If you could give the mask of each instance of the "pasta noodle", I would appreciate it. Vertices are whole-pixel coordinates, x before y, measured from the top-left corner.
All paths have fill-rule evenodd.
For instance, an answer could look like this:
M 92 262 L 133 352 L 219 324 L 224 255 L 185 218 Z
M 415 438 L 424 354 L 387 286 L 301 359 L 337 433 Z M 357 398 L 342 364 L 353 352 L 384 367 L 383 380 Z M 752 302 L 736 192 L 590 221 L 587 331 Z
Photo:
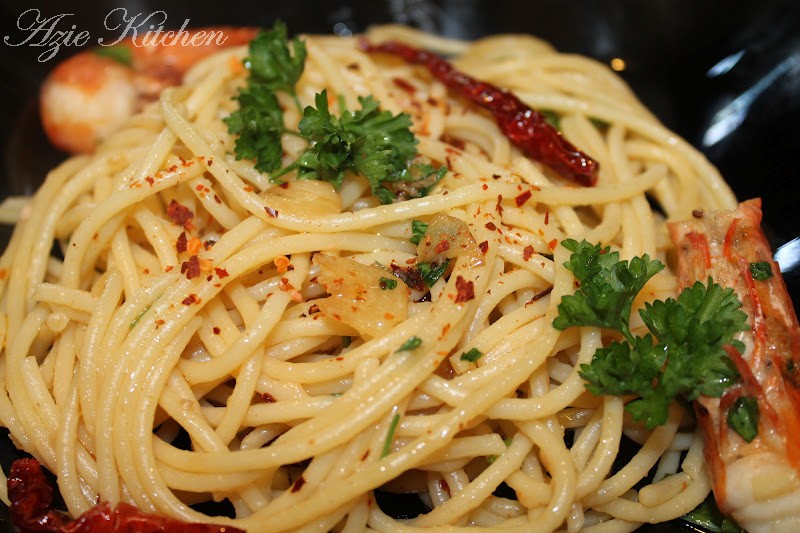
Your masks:
M 569 254 L 557 243 L 568 237 L 613 245 L 625 259 L 646 253 L 670 263 L 671 248 L 664 221 L 689 216 L 694 208 L 731 209 L 736 200 L 715 169 L 692 147 L 662 126 L 608 68 L 590 59 L 560 53 L 530 36 L 497 36 L 470 43 L 431 37 L 402 27 L 384 26 L 369 31 L 371 42 L 396 39 L 456 56 L 454 63 L 470 75 L 510 89 L 533 108 L 556 112 L 564 135 L 601 163 L 597 187 L 577 188 L 520 154 L 485 113 L 452 94 L 423 70 L 384 56 L 362 54 L 353 38 L 305 36 L 309 56 L 297 95 L 305 106 L 324 88 L 355 110 L 358 96 L 372 94 L 386 110 L 411 114 L 420 154 L 449 171 L 427 197 L 380 206 L 363 178 L 349 175 L 338 193 L 329 183 L 291 180 L 283 187 L 233 155 L 234 141 L 222 119 L 237 107 L 233 97 L 247 75 L 239 65 L 245 48 L 225 50 L 196 65 L 179 88 L 169 89 L 89 156 L 74 157 L 52 171 L 23 214 L 0 264 L 2 279 L 0 420 L 17 444 L 55 474 L 68 511 L 76 517 L 102 499 L 185 520 L 235 525 L 249 531 L 401 531 L 503 528 L 512 531 L 631 531 L 642 523 L 671 520 L 695 508 L 710 491 L 699 437 L 675 405 L 666 424 L 649 433 L 623 413 L 624 398 L 589 395 L 576 371 L 605 342 L 598 328 L 558 331 L 551 326 L 561 297 L 574 291 L 573 275 L 562 266 Z M 401 270 L 415 264 L 419 250 L 410 241 L 413 220 L 434 223 L 443 214 L 466 229 L 483 254 L 458 254 L 426 298 L 407 298 L 404 285 L 360 297 L 336 275 L 371 276 L 381 265 Z M 376 504 L 376 492 L 416 492 L 430 510 L 410 519 L 393 519 Z M 646 286 L 644 299 L 676 295 L 677 283 L 669 267 Z M 195 503 L 225 500 L 232 516 L 204 513 Z M 285 135 L 285 162 L 293 161 L 304 143 Z M 627 460 L 618 455 L 625 440 L 636 441 L 636 453 Z M 484 355 L 472 363 L 460 356 L 473 348 Z M 301 117 L 286 105 L 286 122 L 296 125 Z M 459 292 L 466 283 L 474 290 L 474 299 Z M 191 210 L 190 218 L 176 216 L 175 207 Z M 62 255 L 50 256 L 54 240 Z

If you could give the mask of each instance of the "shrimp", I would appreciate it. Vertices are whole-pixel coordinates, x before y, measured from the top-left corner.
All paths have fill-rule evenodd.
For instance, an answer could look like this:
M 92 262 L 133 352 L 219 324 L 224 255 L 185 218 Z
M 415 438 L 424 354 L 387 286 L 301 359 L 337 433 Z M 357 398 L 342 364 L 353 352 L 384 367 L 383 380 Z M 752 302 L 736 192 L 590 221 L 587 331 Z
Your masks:
M 255 37 L 257 28 L 216 27 L 181 31 L 186 35 L 179 39 L 128 39 L 109 47 L 94 48 L 83 51 L 60 63 L 45 80 L 40 91 L 39 103 L 41 120 L 45 133 L 54 146 L 69 153 L 88 153 L 93 151 L 98 142 L 119 127 L 148 101 L 156 99 L 164 88 L 180 84 L 185 72 L 199 60 L 223 48 L 245 44 Z
M 726 348 L 741 376 L 741 383 L 728 389 L 721 398 L 700 397 L 694 405 L 706 441 L 705 454 L 718 507 L 751 533 L 782 531 L 800 531 L 800 326 L 785 285 L 760 225 L 762 216 L 760 198 L 743 202 L 734 212 L 694 212 L 694 219 L 670 224 L 670 235 L 677 247 L 679 284 L 684 287 L 712 276 L 715 282 L 736 292 L 748 317 L 749 330 L 738 334 L 745 347 L 742 354 L 732 347 Z M 728 414 L 737 400 L 743 397 L 755 398 L 758 411 L 757 433 L 749 443 L 729 426 Z

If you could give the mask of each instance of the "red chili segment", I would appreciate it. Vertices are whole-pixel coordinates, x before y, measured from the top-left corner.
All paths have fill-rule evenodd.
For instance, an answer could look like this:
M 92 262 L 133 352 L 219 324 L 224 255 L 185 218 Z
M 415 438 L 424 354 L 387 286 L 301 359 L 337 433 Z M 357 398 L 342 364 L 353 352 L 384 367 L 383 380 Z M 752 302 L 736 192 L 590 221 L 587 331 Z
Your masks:
M 109 533 L 121 531 L 134 531 L 141 533 L 245 533 L 240 529 L 227 526 L 183 522 L 175 519 L 142 513 L 134 506 L 120 502 L 113 510 L 108 502 L 102 502 L 72 521 L 64 514 L 52 509 L 53 488 L 46 478 L 37 459 L 26 458 L 17 460 L 12 464 L 8 481 L 8 493 L 11 504 L 10 511 L 12 521 L 20 533 Z
M 564 177 L 584 186 L 596 185 L 599 164 L 565 139 L 561 133 L 547 122 L 543 114 L 530 108 L 512 93 L 487 82 L 477 80 L 457 70 L 448 62 L 435 54 L 393 41 L 375 45 L 362 40 L 359 47 L 365 52 L 393 54 L 409 63 L 424 66 L 440 81 L 469 100 L 492 112 L 499 127 L 510 140 L 528 156 L 546 165 Z

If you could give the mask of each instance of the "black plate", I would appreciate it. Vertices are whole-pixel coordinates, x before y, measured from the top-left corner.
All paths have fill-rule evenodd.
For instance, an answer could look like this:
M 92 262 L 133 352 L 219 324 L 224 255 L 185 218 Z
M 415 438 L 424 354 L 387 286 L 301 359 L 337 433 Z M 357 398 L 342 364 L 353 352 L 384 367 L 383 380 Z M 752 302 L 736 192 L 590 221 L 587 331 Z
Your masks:
M 217 25 L 271 25 L 278 17 L 287 23 L 291 32 L 341 33 L 362 31 L 370 24 L 400 22 L 451 37 L 474 38 L 498 32 L 530 33 L 550 41 L 562 51 L 584 54 L 606 62 L 621 57 L 627 66 L 621 73 L 645 103 L 667 125 L 702 150 L 721 171 L 741 199 L 759 196 L 763 199 L 765 225 L 797 308 L 800 304 L 800 189 L 796 183 L 800 140 L 800 4 L 792 0 L 747 1 L 715 0 L 609 0 L 589 2 L 554 0 L 366 0 L 362 1 L 218 2 L 132 0 L 128 2 L 79 1 L 61 5 L 55 2 L 37 2 L 40 20 L 63 15 L 55 24 L 57 30 L 88 31 L 90 43 L 119 37 L 122 28 L 106 29 L 119 23 L 124 12 L 139 23 L 152 14 L 148 22 L 171 27 Z M 44 41 L 46 24 L 33 35 L 34 14 L 11 0 L 0 1 L 0 63 L 2 70 L 0 90 L 5 112 L 0 128 L 0 197 L 33 192 L 45 172 L 64 156 L 50 148 L 40 129 L 34 99 L 40 81 L 56 62 L 77 51 L 78 47 L 62 45 L 48 61 L 48 46 L 33 46 Z M 684 532 L 692 530 L 679 521 L 641 528 L 651 532 Z M 12 448 L 0 446 L 0 462 L 7 468 Z M 10 230 L 0 227 L 0 238 L 6 239 Z M 0 532 L 9 526 L 0 518 Z

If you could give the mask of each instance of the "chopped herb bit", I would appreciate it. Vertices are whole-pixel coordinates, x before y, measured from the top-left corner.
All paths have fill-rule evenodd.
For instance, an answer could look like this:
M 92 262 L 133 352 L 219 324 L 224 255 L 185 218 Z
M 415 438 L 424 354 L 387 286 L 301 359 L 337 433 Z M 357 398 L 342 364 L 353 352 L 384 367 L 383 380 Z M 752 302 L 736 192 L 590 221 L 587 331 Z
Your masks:
M 382 459 L 389 455 L 396 430 L 399 423 L 400 418 L 400 414 L 394 414 L 387 432 L 380 458 Z
M 152 306 L 152 304 L 146 306 L 137 317 L 133 320 L 129 326 L 129 329 L 133 329 L 136 325 Z
M 709 496 L 709 498 L 692 511 L 681 517 L 684 521 L 698 526 L 710 533 L 743 533 L 743 530 L 734 522 L 719 511 L 713 496 Z
M 411 336 L 397 351 L 397 352 L 414 350 L 419 347 L 422 343 L 422 339 L 415 336 Z
M 727 417 L 727 424 L 742 437 L 745 441 L 750 442 L 758 435 L 759 411 L 757 400 L 752 397 L 739 397 L 729 411 Z
M 724 289 L 710 279 L 707 285 L 698 282 L 682 291 L 678 298 L 648 303 L 639 313 L 650 332 L 642 337 L 631 335 L 629 321 L 633 300 L 649 279 L 664 267 L 659 261 L 653 261 L 646 255 L 626 261 L 619 261 L 619 254 L 584 241 L 567 240 L 561 244 L 573 252 L 566 266 L 580 282 L 580 287 L 574 295 L 565 296 L 558 308 L 559 314 L 552 325 L 561 330 L 575 326 L 593 326 L 611 329 L 622 334 L 623 339 L 597 350 L 590 365 L 581 365 L 580 375 L 586 382 L 587 389 L 594 394 L 639 395 L 638 399 L 628 403 L 625 408 L 637 419 L 651 429 L 666 422 L 670 403 L 678 397 L 691 401 L 701 394 L 717 398 L 737 379 L 738 373 L 723 348 L 728 343 L 742 351 L 741 343 L 733 339 L 734 333 L 747 329 L 746 314 L 740 310 L 741 304 L 732 289 Z
M 497 455 L 491 455 L 486 457 L 487 462 L 491 464 L 492 463 L 496 461 L 498 457 Z M 506 447 L 510 447 L 511 444 L 513 439 L 511 438 L 504 438 L 503 441 Z
M 415 245 L 419 243 L 422 239 L 427 231 L 428 227 L 428 223 L 426 223 L 416 219 L 412 221 L 412 237 L 410 238 L 410 242 Z
M 381 289 L 386 290 L 392 290 L 396 288 L 397 284 L 397 280 L 392 278 L 381 277 L 379 280 L 379 285 Z
M 426 286 L 430 288 L 439 280 L 444 273 L 450 260 L 445 260 L 444 262 L 438 265 L 426 262 L 421 262 L 417 264 L 417 268 L 419 271 Z
M 771 278 L 773 274 L 770 262 L 762 261 L 759 262 L 753 262 L 749 263 L 749 268 L 751 273 L 754 280 L 760 281 L 764 281 Z
M 460 359 L 471 362 L 475 362 L 484 355 L 483 353 L 476 348 L 473 348 L 468 351 L 464 352 L 460 355 Z
M 543 116 L 546 122 L 555 128 L 560 130 L 560 116 L 553 110 L 546 109 L 544 110 L 540 110 L 540 112 Z
M 94 54 L 101 57 L 106 57 L 126 66 L 132 66 L 133 62 L 133 56 L 132 49 L 125 45 L 113 45 L 109 46 L 101 46 L 93 49 Z

